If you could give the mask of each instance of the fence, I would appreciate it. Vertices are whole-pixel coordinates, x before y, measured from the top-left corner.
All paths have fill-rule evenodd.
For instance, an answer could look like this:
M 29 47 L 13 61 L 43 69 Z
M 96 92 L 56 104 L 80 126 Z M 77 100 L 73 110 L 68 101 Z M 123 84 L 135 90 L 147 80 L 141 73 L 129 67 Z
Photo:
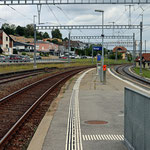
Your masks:
M 127 88 L 125 88 L 125 104 L 124 110 L 125 108 L 124 125 L 124 130 L 125 144 L 128 148 L 130 150 L 150 150 L 150 96 L 146 95 L 131 89 Z

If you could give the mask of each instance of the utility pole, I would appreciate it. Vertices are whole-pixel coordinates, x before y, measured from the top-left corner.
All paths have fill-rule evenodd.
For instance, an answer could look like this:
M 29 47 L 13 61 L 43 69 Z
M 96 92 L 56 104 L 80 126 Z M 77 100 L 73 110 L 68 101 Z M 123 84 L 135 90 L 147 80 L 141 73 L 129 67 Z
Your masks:
M 129 18 L 128 25 L 131 25 L 131 7 L 135 5 L 126 5 L 124 6 L 129 6 Z
M 113 24 L 113 37 L 114 35 L 114 26 L 115 22 L 108 22 Z
M 146 52 L 146 39 L 145 41 L 145 54 Z
M 143 26 L 142 22 L 140 22 L 140 74 L 142 74 L 142 34 Z
M 40 24 L 40 20 L 41 10 L 42 5 L 40 4 L 37 5 L 38 17 L 38 24 Z
M 68 38 L 69 38 L 68 45 L 68 63 L 70 63 L 70 37 L 71 31 L 69 31 Z
M 36 26 L 35 19 L 36 15 L 32 16 L 35 18 L 33 18 L 34 30 L 34 64 L 33 68 L 36 69 L 37 68 L 36 59 Z
M 101 82 L 104 82 L 104 73 L 103 69 L 104 63 L 104 10 L 95 10 L 95 12 L 101 12 L 102 14 L 102 35 L 101 33 L 102 41 L 102 54 L 101 67 Z
M 136 64 L 134 63 L 136 63 L 135 60 L 135 45 L 136 47 L 135 42 L 135 33 L 133 33 L 133 66 L 134 68 Z

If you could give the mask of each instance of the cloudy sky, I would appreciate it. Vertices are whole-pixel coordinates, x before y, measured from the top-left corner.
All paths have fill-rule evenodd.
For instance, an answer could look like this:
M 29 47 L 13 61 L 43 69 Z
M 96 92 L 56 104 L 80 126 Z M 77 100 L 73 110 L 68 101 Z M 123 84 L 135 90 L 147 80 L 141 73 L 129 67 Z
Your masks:
M 113 24 L 109 22 L 115 22 L 115 24 L 117 24 L 128 25 L 129 21 L 129 6 L 121 5 L 99 5 L 101 4 L 93 5 L 74 5 L 68 4 L 70 5 L 42 5 L 41 16 L 41 23 L 45 23 L 48 25 L 90 25 L 101 24 L 102 17 L 101 14 L 94 11 L 95 9 L 99 9 L 104 10 L 105 22 L 105 24 Z M 0 6 L 0 25 L 1 25 L 6 22 L 10 24 L 25 26 L 29 24 L 33 23 L 33 16 L 38 14 L 37 13 L 37 7 L 35 6 Z M 149 37 L 150 33 L 150 5 L 134 5 L 131 9 L 131 23 L 136 25 L 139 24 L 143 17 L 139 14 L 143 14 L 144 28 L 143 36 L 143 40 L 147 40 L 146 45 L 147 49 L 150 49 L 150 41 Z M 93 36 L 97 36 L 101 35 L 101 30 L 72 30 L 70 35 Z M 139 30 L 129 30 L 125 29 L 127 30 L 115 30 L 115 35 L 132 35 L 134 32 L 136 35 L 136 40 L 139 40 Z M 105 35 L 112 35 L 114 31 L 110 30 L 105 30 Z M 62 30 L 63 36 L 64 37 L 68 36 L 68 31 L 64 30 Z M 101 42 L 101 38 L 95 41 L 97 42 Z M 145 49 L 145 45 L 143 42 L 143 49 Z M 50 31 L 46 31 L 50 34 L 52 32 Z M 111 40 L 105 40 L 105 42 L 109 41 Z M 91 42 L 95 42 L 92 39 Z M 36 21 L 37 23 L 37 19 L 36 17 Z M 85 42 L 88 40 L 84 40 Z M 131 49 L 133 48 L 128 48 Z

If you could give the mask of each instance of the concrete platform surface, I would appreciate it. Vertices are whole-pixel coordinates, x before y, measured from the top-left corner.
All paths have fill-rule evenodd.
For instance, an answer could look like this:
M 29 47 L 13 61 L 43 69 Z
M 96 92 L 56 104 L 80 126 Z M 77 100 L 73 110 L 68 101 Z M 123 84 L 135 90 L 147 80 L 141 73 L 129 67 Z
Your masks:
M 101 84 L 99 78 L 96 74 L 96 70 L 95 69 L 88 72 L 81 73 L 69 81 L 67 85 L 63 90 L 63 95 L 61 92 L 61 98 L 59 103 L 57 100 L 58 108 L 52 118 L 51 108 L 41 123 L 45 125 L 40 125 L 28 148 L 28 150 L 65 150 L 127 150 L 123 143 L 124 135 L 123 137 L 124 127 L 124 87 L 136 88 L 116 78 L 107 71 L 107 80 L 106 85 Z M 94 121 L 93 124 L 88 124 L 87 121 Z M 103 124 L 96 124 L 98 123 L 105 123 Z

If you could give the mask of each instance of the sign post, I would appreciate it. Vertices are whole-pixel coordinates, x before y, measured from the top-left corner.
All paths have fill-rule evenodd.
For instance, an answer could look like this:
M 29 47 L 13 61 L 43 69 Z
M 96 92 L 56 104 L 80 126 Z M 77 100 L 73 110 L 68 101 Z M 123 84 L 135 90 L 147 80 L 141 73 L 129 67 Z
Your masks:
M 101 62 L 100 64 L 101 59 L 101 55 L 99 54 L 97 54 L 97 70 L 96 68 L 97 72 L 97 73 L 95 74 L 100 76 L 100 80 L 102 83 L 102 76 L 101 78 L 102 71 Z M 102 47 L 100 46 L 93 46 L 93 49 L 91 50 L 96 51 L 102 51 Z
M 95 75 L 100 75 L 101 67 L 100 68 L 101 64 L 100 62 L 101 60 L 101 55 L 99 53 L 97 56 L 97 74 Z

